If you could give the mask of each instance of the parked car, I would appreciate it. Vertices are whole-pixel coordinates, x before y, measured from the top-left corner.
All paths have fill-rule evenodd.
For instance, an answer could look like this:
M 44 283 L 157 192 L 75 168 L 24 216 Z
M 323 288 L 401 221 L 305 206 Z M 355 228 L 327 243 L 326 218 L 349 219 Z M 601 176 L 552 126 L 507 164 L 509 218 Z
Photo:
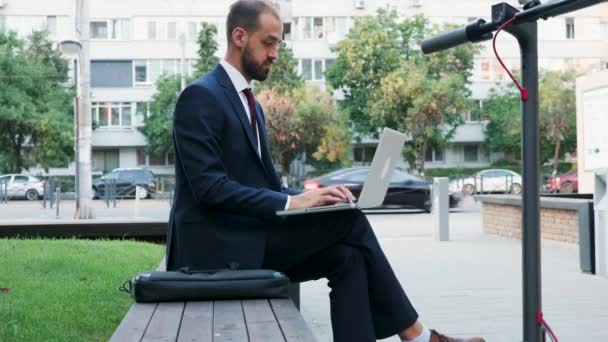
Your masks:
M 505 193 L 520 194 L 522 191 L 522 177 L 518 173 L 505 169 L 490 169 L 486 170 L 480 171 L 471 176 L 463 179 L 455 179 L 450 184 L 450 189 L 453 191 L 461 191 L 464 195 L 469 195 L 477 193 Z
M 143 168 L 117 168 L 101 177 L 93 180 L 92 184 L 93 190 L 93 198 L 101 198 L 105 196 L 106 184 L 112 182 L 116 182 L 116 196 L 122 198 L 131 197 L 135 198 L 136 186 L 141 186 L 140 198 L 150 198 L 152 193 L 156 193 L 157 187 L 154 173 L 151 170 Z
M 566 173 L 559 175 L 549 177 L 546 184 L 545 189 L 551 192 L 557 192 L 567 194 L 574 193 L 578 193 L 578 174 L 577 170 L 573 170 Z
M 24 198 L 30 200 L 36 200 L 41 198 L 44 192 L 44 181 L 32 176 L 16 174 L 6 174 L 0 176 L 0 186 L 4 187 L 3 183 L 6 183 L 7 198 Z M 0 188 L 0 192 L 5 190 L 4 188 Z
M 389 187 L 382 206 L 384 208 L 415 208 L 430 212 L 432 204 L 430 192 L 431 184 L 423 179 L 412 175 L 400 169 L 396 169 L 393 173 Z M 304 188 L 307 190 L 336 185 L 345 185 L 353 194 L 358 199 L 364 183 L 368 175 L 369 167 L 354 167 L 341 169 L 321 176 L 316 178 L 304 181 Z M 460 198 L 450 192 L 450 207 L 454 207 L 458 206 Z

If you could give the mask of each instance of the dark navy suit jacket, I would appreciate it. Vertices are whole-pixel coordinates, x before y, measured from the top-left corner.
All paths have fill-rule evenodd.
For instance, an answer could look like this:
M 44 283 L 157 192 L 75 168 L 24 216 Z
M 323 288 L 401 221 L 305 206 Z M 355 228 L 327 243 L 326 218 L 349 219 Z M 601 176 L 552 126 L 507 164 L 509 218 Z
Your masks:
M 297 195 L 298 191 L 291 189 L 282 189 L 270 157 L 266 136 L 264 115 L 260 104 L 256 103 L 261 151 L 261 159 L 257 154 L 251 126 L 242 103 L 228 75 L 222 66 L 217 65 L 213 70 L 185 88 L 179 97 L 174 113 L 175 187 L 174 201 L 170 214 L 167 238 L 167 269 L 172 270 L 187 266 L 197 269 L 214 269 L 225 268 L 232 263 L 237 263 L 240 268 L 260 268 L 263 261 L 267 234 L 281 224 L 274 212 L 284 209 L 288 195 Z

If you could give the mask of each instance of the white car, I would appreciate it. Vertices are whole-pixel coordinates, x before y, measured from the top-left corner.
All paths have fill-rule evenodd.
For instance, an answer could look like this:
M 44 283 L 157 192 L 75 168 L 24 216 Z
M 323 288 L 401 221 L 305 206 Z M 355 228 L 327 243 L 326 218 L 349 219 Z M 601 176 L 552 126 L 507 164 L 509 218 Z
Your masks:
M 502 169 L 488 169 L 476 173 L 469 177 L 452 180 L 450 186 L 450 190 L 461 192 L 466 195 L 469 195 L 477 193 L 504 193 L 521 194 L 522 190 L 522 179 L 520 175 L 510 170 Z
M 25 198 L 29 200 L 36 200 L 41 198 L 44 192 L 44 182 L 37 178 L 36 177 L 18 174 L 6 174 L 4 175 L 0 175 L 0 196 L 3 196 L 5 191 L 7 196 L 9 199 L 18 198 Z

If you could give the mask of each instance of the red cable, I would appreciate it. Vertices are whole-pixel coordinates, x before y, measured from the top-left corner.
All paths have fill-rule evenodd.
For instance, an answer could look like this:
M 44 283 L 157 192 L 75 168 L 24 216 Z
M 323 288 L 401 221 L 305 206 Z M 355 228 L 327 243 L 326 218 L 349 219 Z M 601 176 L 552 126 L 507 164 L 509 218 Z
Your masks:
M 521 94 L 521 101 L 527 101 L 528 97 L 528 89 L 521 87 L 518 81 L 514 77 L 505 65 L 498 54 L 496 47 L 496 39 L 500 31 L 510 25 L 516 18 L 512 16 L 512 18 L 503 23 L 496 32 L 493 39 L 493 48 L 495 55 L 499 62 L 518 88 Z
M 541 326 L 544 326 L 551 336 L 551 337 L 554 342 L 558 342 L 558 340 L 555 334 L 546 321 L 544 320 L 542 311 L 537 313 L 537 324 Z

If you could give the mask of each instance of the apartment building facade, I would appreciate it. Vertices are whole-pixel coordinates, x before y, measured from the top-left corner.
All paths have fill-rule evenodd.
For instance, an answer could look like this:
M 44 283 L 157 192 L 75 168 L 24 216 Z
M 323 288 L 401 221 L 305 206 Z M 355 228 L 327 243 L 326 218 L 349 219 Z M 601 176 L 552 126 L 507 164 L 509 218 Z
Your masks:
M 225 17 L 232 0 L 90 0 L 92 117 L 95 124 L 92 143 L 93 170 L 99 174 L 117 167 L 149 167 L 158 174 L 173 173 L 174 155 L 149 155 L 145 153 L 146 139 L 138 130 L 149 113 L 149 104 L 155 91 L 154 83 L 161 74 L 192 74 L 197 52 L 196 38 L 201 22 L 214 23 L 218 29 L 219 56 L 223 56 L 226 49 Z M 374 15 L 378 8 L 392 7 L 403 17 L 423 14 L 433 23 L 450 23 L 462 25 L 476 18 L 489 18 L 492 1 L 482 0 L 451 2 L 436 0 L 282 0 L 276 2 L 284 22 L 284 39 L 293 50 L 301 77 L 311 84 L 325 85 L 324 72 L 337 57 L 331 49 L 348 34 L 357 17 Z M 602 5 L 540 23 L 540 67 L 548 69 L 560 69 L 570 66 L 588 70 L 606 69 L 608 62 L 608 5 Z M 14 30 L 23 36 L 35 29 L 46 29 L 54 42 L 75 38 L 77 0 L 0 0 L 0 31 Z M 500 152 L 491 152 L 484 148 L 484 130 L 487 123 L 475 112 L 463 114 L 467 122 L 458 129 L 449 147 L 443 150 L 430 150 L 427 154 L 427 167 L 483 166 L 500 157 Z M 484 43 L 484 48 L 476 60 L 471 89 L 472 97 L 482 107 L 490 88 L 508 79 L 491 53 L 488 43 Z M 516 42 L 506 34 L 500 38 L 499 48 L 508 67 L 516 67 L 519 63 L 519 52 Z M 373 139 L 354 144 L 353 159 L 357 164 L 369 162 L 377 144 Z M 73 166 L 63 169 L 53 169 L 52 173 L 71 173 Z M 340 100 L 340 91 L 334 94 Z

